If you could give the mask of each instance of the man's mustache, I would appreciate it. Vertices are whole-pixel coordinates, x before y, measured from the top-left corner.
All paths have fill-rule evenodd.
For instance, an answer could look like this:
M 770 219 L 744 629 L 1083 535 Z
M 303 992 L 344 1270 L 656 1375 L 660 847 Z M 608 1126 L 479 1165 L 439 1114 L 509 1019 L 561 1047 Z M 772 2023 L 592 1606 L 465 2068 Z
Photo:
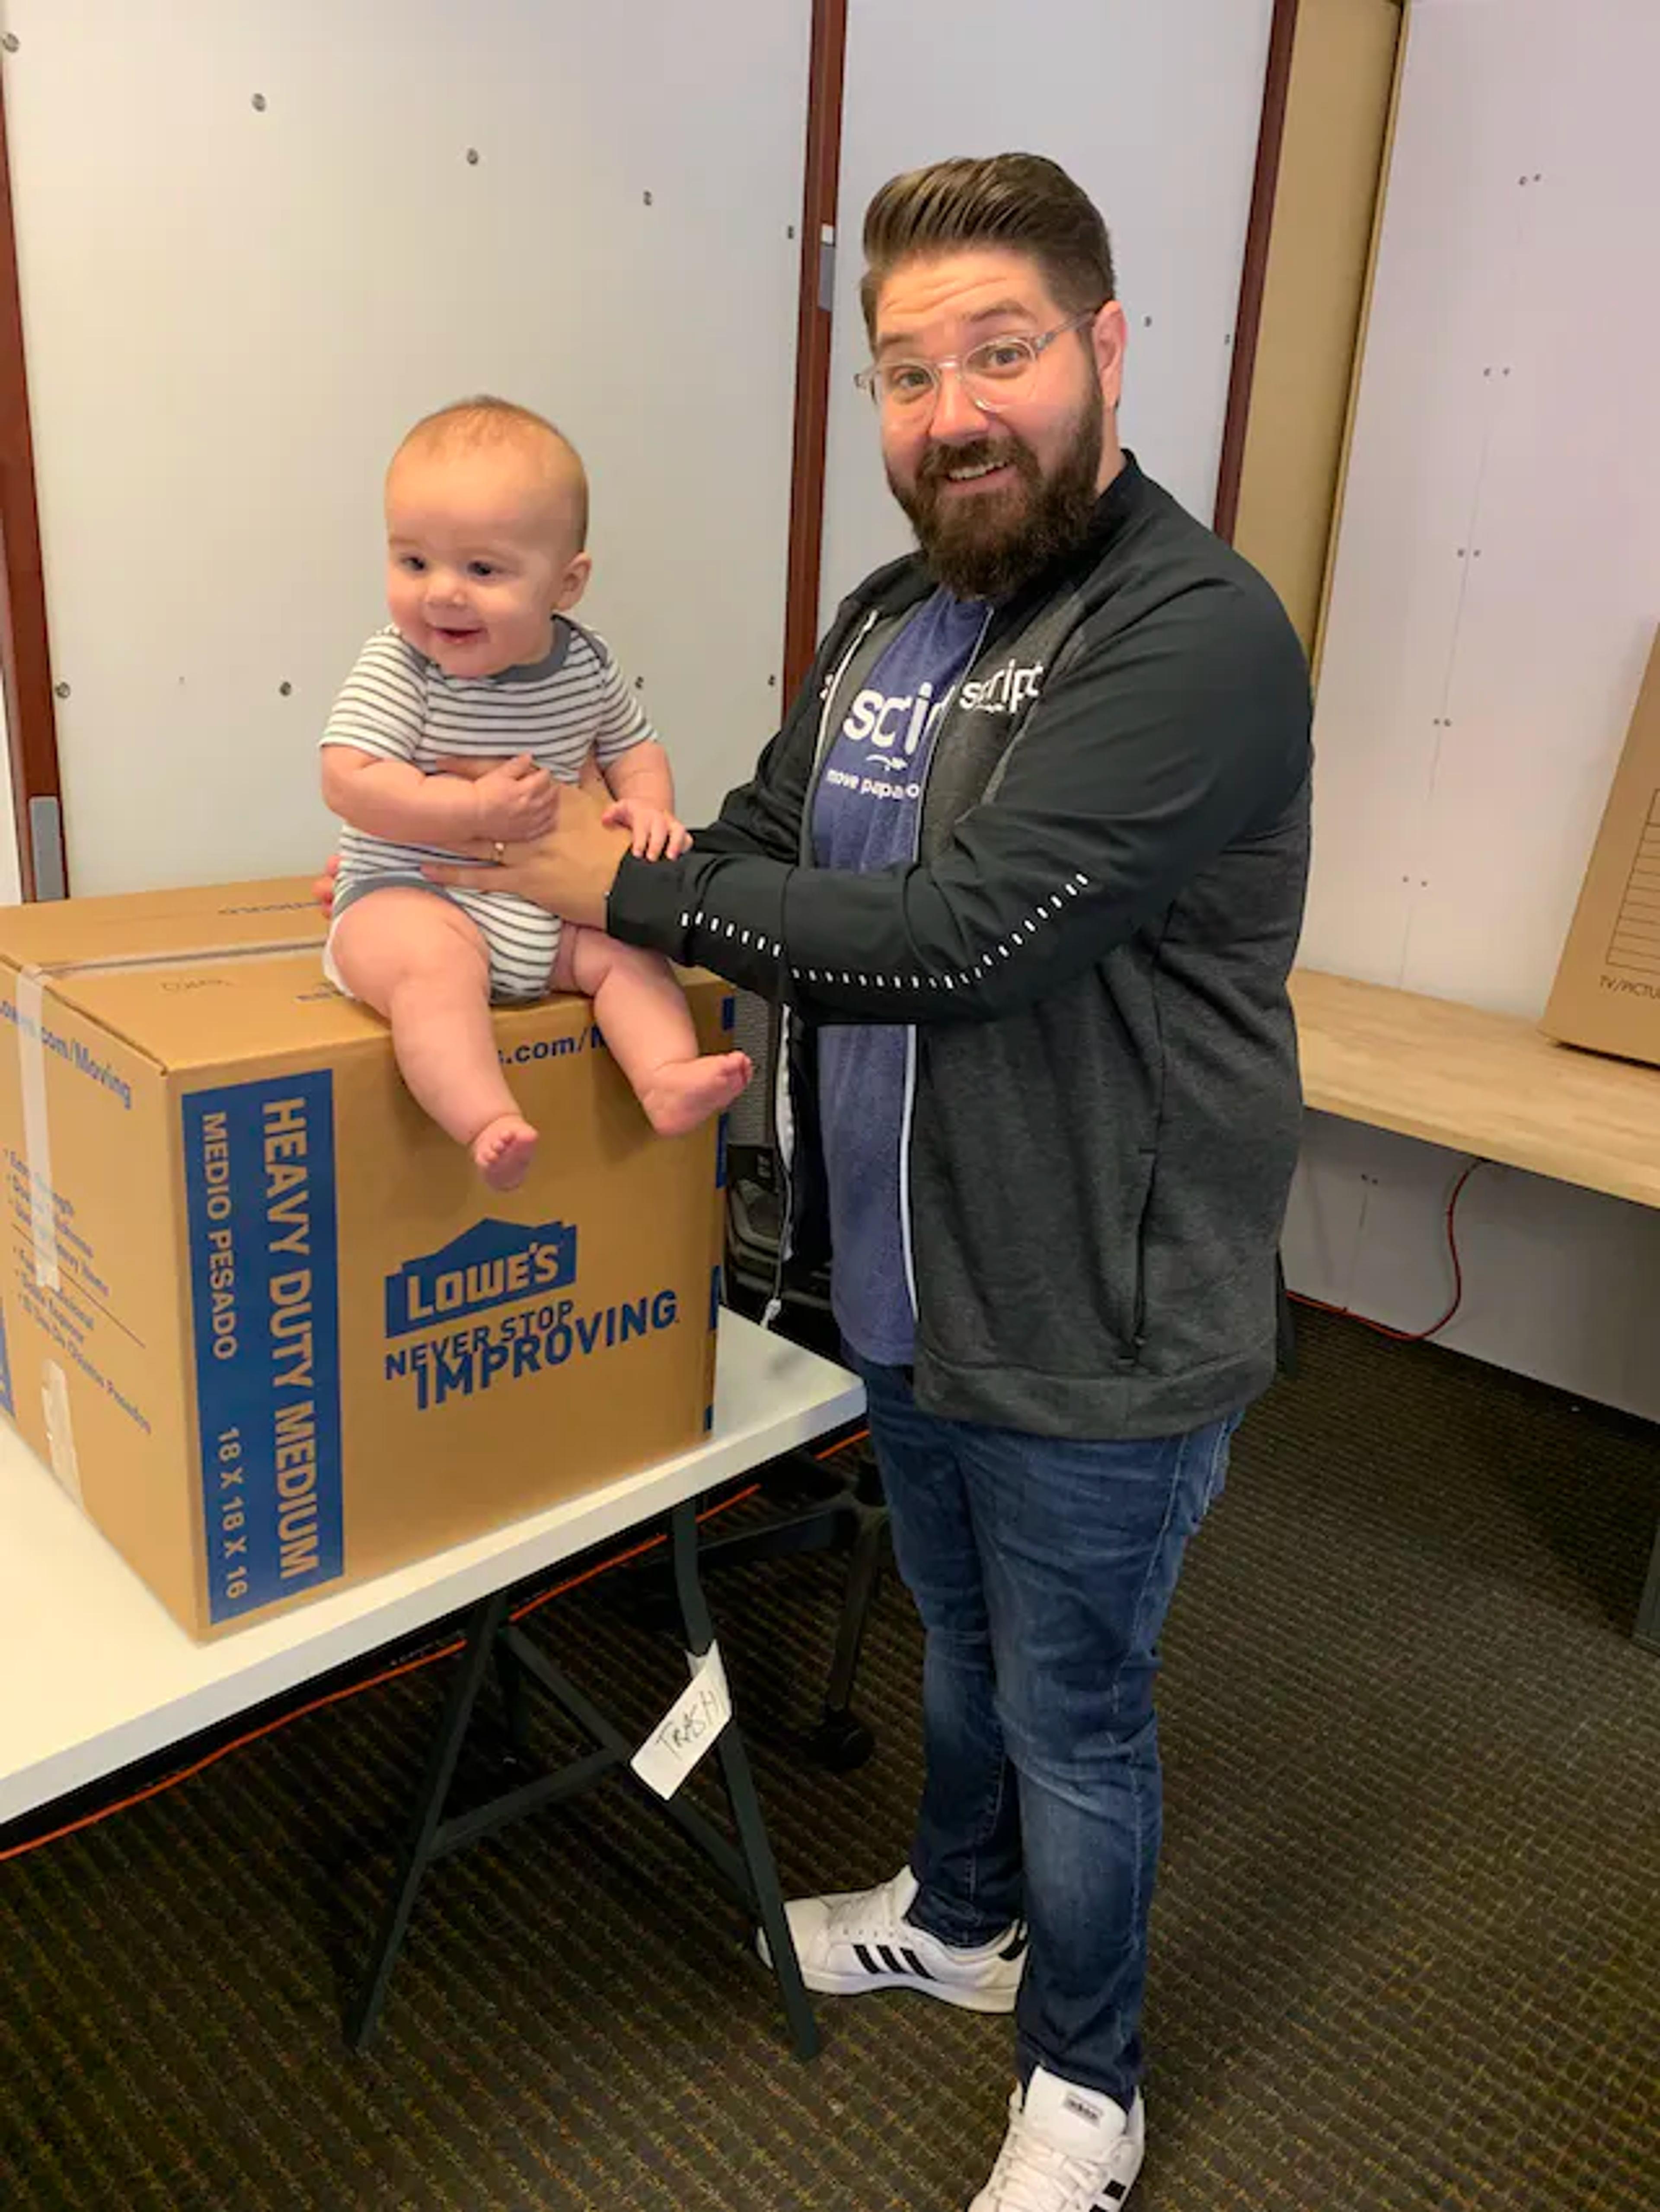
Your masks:
M 916 482 L 920 488 L 933 488 L 946 483 L 958 471 L 1010 463 L 1025 475 L 1032 461 L 1028 449 L 1011 434 L 997 440 L 986 438 L 964 444 L 929 447 L 923 454 L 917 467 Z

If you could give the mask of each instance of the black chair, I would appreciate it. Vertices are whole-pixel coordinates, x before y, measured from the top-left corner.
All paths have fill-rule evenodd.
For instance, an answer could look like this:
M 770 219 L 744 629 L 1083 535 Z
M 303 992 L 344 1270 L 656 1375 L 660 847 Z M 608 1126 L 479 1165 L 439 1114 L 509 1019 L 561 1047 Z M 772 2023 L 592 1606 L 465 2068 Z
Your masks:
M 698 1553 L 699 1570 L 825 1552 L 848 1555 L 840 1620 L 821 1717 L 806 1741 L 810 1756 L 832 1771 L 849 1771 L 870 1758 L 874 1735 L 853 1707 L 853 1692 L 863 1637 L 881 1574 L 888 1540 L 888 1514 L 873 1454 L 853 1446 L 838 1451 L 832 1437 L 829 1451 L 792 1450 L 744 1479 L 760 1493 L 745 1507 L 741 1525 L 702 1535 Z M 782 1180 L 773 1134 L 772 1089 L 780 1035 L 776 1013 L 750 994 L 739 994 L 734 1041 L 756 1062 L 757 1078 L 728 1120 L 725 1304 L 751 1320 L 762 1317 L 773 1295 L 781 1229 Z M 773 1322 L 779 1334 L 835 1359 L 840 1350 L 825 1279 L 789 1296 Z M 654 1611 L 666 1604 L 669 1595 L 660 1567 L 631 1571 Z

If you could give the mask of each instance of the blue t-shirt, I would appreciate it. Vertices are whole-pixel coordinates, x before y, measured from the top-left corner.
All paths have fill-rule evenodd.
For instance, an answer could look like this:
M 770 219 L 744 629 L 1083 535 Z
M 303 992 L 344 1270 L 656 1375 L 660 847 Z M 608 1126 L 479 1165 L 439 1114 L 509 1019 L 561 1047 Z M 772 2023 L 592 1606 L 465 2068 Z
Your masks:
M 828 1025 L 818 1032 L 818 1073 L 833 1250 L 832 1303 L 837 1324 L 852 1348 L 872 1363 L 904 1366 L 914 1359 L 915 1319 L 902 1219 L 903 1152 L 908 1138 L 909 1030 L 903 1025 Z M 819 866 L 870 873 L 909 865 L 916 857 L 921 797 L 939 714 L 979 642 L 988 611 L 982 602 L 957 600 L 941 588 L 915 612 L 887 648 L 851 705 L 827 755 L 812 813 L 812 853 Z

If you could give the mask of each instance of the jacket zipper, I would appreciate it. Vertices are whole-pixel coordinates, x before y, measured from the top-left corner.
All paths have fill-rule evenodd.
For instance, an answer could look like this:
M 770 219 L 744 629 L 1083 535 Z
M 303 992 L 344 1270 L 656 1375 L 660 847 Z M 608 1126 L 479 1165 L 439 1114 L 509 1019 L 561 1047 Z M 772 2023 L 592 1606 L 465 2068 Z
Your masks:
M 795 1119 L 790 1086 L 791 1018 L 788 1008 L 781 1005 L 771 1109 L 774 1137 L 781 1182 L 778 1241 L 772 1291 L 762 1315 L 762 1327 L 771 1328 L 783 1309 L 783 1273 L 792 1251 L 794 1206 L 794 1159 L 795 1139 Z M 828 745 L 828 732 L 837 691 L 850 663 L 879 617 L 879 610 L 872 607 L 836 666 L 824 690 L 812 765 L 805 795 L 801 831 L 801 852 L 804 858 L 810 849 L 812 817 Z
M 898 1177 L 899 1213 L 903 1270 L 915 1331 L 920 1334 L 921 1314 L 914 1260 L 914 1232 L 911 1217 L 910 1154 L 915 1101 L 917 1053 L 916 1027 L 910 1024 L 906 1030 L 904 1097 L 899 1139 Z M 915 815 L 912 863 L 919 860 L 922 830 L 939 733 L 964 676 L 975 666 L 982 652 L 996 610 L 988 607 L 974 646 L 958 678 L 937 706 L 934 738 L 930 743 Z

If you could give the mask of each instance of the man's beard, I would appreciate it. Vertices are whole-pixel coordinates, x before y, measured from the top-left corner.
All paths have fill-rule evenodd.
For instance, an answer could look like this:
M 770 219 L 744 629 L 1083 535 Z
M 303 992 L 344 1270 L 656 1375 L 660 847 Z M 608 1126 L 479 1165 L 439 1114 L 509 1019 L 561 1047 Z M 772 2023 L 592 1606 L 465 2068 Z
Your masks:
M 925 563 L 934 580 L 959 599 L 1006 599 L 1054 562 L 1076 550 L 1085 538 L 1097 501 L 1105 409 L 1098 385 L 1092 384 L 1073 439 L 1046 479 L 1031 450 L 1011 431 L 969 443 L 930 446 L 923 453 L 914 485 L 902 489 L 889 473 L 890 488 L 912 524 Z M 948 472 L 988 463 L 1007 464 L 1016 471 L 1016 482 L 992 494 L 943 493 Z

